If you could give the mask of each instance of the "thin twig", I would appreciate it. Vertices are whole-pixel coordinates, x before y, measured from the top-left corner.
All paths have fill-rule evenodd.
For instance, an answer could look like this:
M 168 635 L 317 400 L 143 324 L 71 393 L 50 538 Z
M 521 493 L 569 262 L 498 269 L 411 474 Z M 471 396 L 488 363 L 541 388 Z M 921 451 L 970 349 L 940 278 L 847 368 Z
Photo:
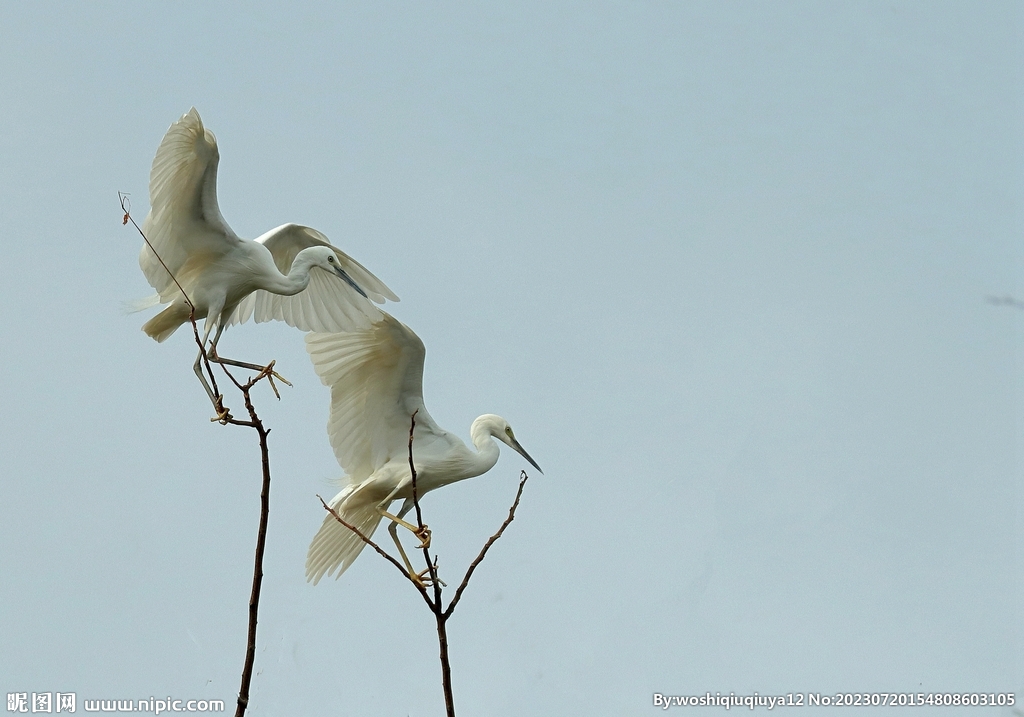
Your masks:
M 217 397 L 221 396 L 205 347 L 199 333 L 195 313 L 195 306 L 184 289 L 131 214 L 129 195 L 119 191 L 118 195 L 124 215 L 122 223 L 124 225 L 130 221 L 142 237 L 144 241 L 180 291 L 190 310 L 189 318 L 193 331 L 195 341 L 199 347 L 206 371 L 210 379 L 213 392 Z M 218 407 L 223 409 L 223 403 Z
M 523 470 L 514 502 L 510 508 L 508 516 L 495 534 L 489 538 L 476 558 L 471 564 L 448 607 L 444 612 L 445 618 L 449 617 L 454 610 L 468 584 L 472 575 L 491 547 L 500 537 L 514 519 L 516 510 L 519 504 L 528 476 L 525 470 Z
M 407 568 L 400 563 L 392 556 L 381 548 L 375 541 L 365 535 L 354 526 L 346 521 L 317 494 L 324 508 L 340 523 L 358 536 L 367 545 L 372 548 L 380 555 L 394 565 L 413 585 L 421 594 L 429 607 L 431 605 L 429 597 L 426 592 L 425 588 L 414 580 L 410 574 Z
M 416 416 L 418 413 L 418 408 L 411 414 L 408 444 L 408 459 L 411 475 L 411 491 L 417 519 L 417 525 L 421 532 L 424 528 L 421 509 L 418 501 L 417 482 L 417 474 L 413 459 L 413 447 L 414 433 L 416 422 Z
M 181 292 L 186 302 L 193 311 L 195 307 L 189 298 L 187 294 L 172 272 L 163 260 L 141 228 L 135 221 L 130 212 L 130 202 L 129 195 L 119 191 L 118 194 L 120 201 L 122 210 L 125 212 L 122 224 L 125 224 L 130 221 L 137 230 L 165 270 Z
M 418 530 L 421 534 L 427 529 L 423 522 L 417 487 L 417 472 L 415 468 L 413 457 L 413 444 L 417 410 L 411 415 L 408 446 L 408 460 L 410 469 L 412 498 L 416 514 Z M 431 560 L 429 546 L 423 544 L 423 538 L 419 535 L 421 542 L 421 547 L 434 590 L 434 600 L 431 609 L 436 612 L 440 610 L 441 600 L 441 584 L 438 578 L 436 560 Z

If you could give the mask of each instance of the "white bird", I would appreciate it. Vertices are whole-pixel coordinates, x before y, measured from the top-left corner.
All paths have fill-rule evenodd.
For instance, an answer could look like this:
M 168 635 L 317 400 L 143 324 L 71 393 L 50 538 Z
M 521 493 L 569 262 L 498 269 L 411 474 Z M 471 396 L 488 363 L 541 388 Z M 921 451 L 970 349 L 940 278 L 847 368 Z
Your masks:
M 398 297 L 362 265 L 332 245 L 323 234 L 311 228 L 293 224 L 284 224 L 252 241 L 242 239 L 227 225 L 218 207 L 216 186 L 219 152 L 214 134 L 205 128 L 194 107 L 168 129 L 155 155 L 150 176 L 150 211 L 143 224 L 143 232 L 150 242 L 142 246 L 139 262 L 143 272 L 157 294 L 136 304 L 137 309 L 170 301 L 170 305 L 146 323 L 142 330 L 160 343 L 190 318 L 190 310 L 182 289 L 195 307 L 195 319 L 206 318 L 203 339 L 204 346 L 214 326 L 217 330 L 210 347 L 211 358 L 216 358 L 217 342 L 226 327 L 254 316 L 257 322 L 279 319 L 304 331 L 337 331 L 365 328 L 382 315 L 371 302 L 398 301 Z M 217 402 L 200 369 L 201 353 L 193 367 L 217 407 Z
M 383 311 L 383 319 L 365 330 L 336 334 L 307 333 L 306 346 L 318 376 L 332 389 L 328 435 L 336 456 L 347 475 L 348 484 L 329 502 L 342 518 L 370 538 L 384 516 L 392 521 L 389 530 L 405 559 L 395 528 L 400 523 L 416 533 L 417 528 L 401 520 L 413 506 L 408 451 L 410 420 L 415 412 L 413 450 L 418 498 L 439 487 L 485 473 L 495 465 L 500 453 L 493 437 L 514 449 L 540 471 L 539 466 L 520 445 L 507 421 L 493 413 L 480 416 L 472 423 L 470 434 L 476 450 L 471 450 L 457 437 L 437 425 L 426 410 L 422 396 L 422 378 L 425 347 L 414 331 Z M 341 576 L 362 550 L 365 542 L 328 513 L 309 548 L 306 563 L 306 578 L 316 584 L 325 574 Z M 386 511 L 396 498 L 405 500 L 396 517 Z

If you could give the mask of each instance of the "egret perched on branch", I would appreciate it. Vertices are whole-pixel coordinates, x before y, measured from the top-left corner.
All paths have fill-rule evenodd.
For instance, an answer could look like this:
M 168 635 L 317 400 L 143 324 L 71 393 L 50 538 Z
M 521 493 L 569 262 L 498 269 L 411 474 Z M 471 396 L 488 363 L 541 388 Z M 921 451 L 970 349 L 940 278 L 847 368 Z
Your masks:
M 205 128 L 194 107 L 168 129 L 155 155 L 150 176 L 150 211 L 142 225 L 147 241 L 140 253 L 140 267 L 157 294 L 136 304 L 139 309 L 170 301 L 170 305 L 146 323 L 142 330 L 160 343 L 190 318 L 190 308 L 182 290 L 195 308 L 195 319 L 206 318 L 203 339 L 204 346 L 214 326 L 217 330 L 209 349 L 211 359 L 243 365 L 216 357 L 217 344 L 225 328 L 254 316 L 257 322 L 279 319 L 304 331 L 338 331 L 365 328 L 382 315 L 373 304 L 399 298 L 363 266 L 332 245 L 320 231 L 299 225 L 286 223 L 252 241 L 240 239 L 227 224 L 218 207 L 216 186 L 219 152 L 214 134 Z M 193 367 L 216 406 L 218 402 L 200 370 L 201 353 Z
M 421 393 L 425 345 L 411 329 L 383 311 L 382 320 L 363 330 L 336 334 L 309 333 L 306 337 L 306 346 L 318 376 L 332 389 L 328 434 L 337 459 L 347 474 L 348 483 L 329 504 L 342 518 L 369 538 L 383 517 L 392 521 L 388 530 L 405 559 L 395 528 L 400 523 L 418 535 L 418 529 L 402 520 L 414 505 L 408 456 L 410 420 L 414 413 L 413 455 L 417 474 L 417 497 L 442 486 L 485 473 L 495 465 L 500 451 L 493 437 L 514 449 L 540 471 L 539 466 L 518 443 L 507 420 L 492 414 L 479 416 L 469 430 L 476 451 L 470 449 L 457 437 L 437 425 L 426 410 Z M 325 574 L 341 576 L 361 552 L 365 542 L 328 513 L 309 548 L 306 563 L 306 578 L 316 584 Z M 396 517 L 387 511 L 393 500 L 405 499 Z

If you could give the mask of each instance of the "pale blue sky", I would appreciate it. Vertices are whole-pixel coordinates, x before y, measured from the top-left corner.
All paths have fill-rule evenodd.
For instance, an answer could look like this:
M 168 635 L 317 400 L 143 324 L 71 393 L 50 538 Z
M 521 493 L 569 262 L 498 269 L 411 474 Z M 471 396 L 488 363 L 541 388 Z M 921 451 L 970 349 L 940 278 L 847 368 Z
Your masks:
M 183 333 L 158 346 L 139 330 L 145 316 L 121 314 L 120 302 L 150 293 L 137 264 L 138 234 L 120 225 L 117 191 L 131 192 L 135 215 L 145 216 L 150 161 L 166 128 L 193 104 L 220 140 L 220 207 L 235 231 L 250 238 L 289 220 L 318 227 L 403 297 L 393 311 L 426 342 L 425 398 L 435 420 L 464 437 L 478 413 L 502 413 L 546 473 L 531 478 L 517 520 L 483 565 L 450 625 L 456 703 L 461 715 L 653 714 L 651 693 L 1012 692 L 1022 685 L 1019 352 L 1024 314 L 985 297 L 1021 294 L 1021 8 L 1016 2 L 325 4 L 58 4 L 0 3 L 0 300 L 7 309 L 0 333 L 0 577 L 0 692 L 76 691 L 80 699 L 168 696 L 234 701 L 239 683 L 258 508 L 259 464 L 254 433 L 209 423 L 210 406 L 191 370 L 193 344 Z M 329 395 L 313 374 L 298 332 L 283 325 L 245 325 L 224 335 L 224 354 L 277 363 L 295 385 L 278 401 L 256 393 L 271 435 L 274 484 L 251 714 L 442 715 L 431 616 L 393 568 L 366 552 L 340 580 L 307 585 L 302 563 L 339 470 L 324 433 Z M 431 494 L 424 503 L 444 575 L 454 578 L 504 517 L 523 461 L 510 453 L 486 476 Z

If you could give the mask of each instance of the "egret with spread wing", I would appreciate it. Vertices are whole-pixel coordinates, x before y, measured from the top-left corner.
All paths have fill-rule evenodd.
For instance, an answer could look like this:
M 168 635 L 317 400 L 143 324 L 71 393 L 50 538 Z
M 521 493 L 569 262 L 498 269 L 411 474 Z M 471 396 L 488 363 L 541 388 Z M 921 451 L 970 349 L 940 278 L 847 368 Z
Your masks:
M 396 531 L 399 522 L 418 534 L 417 528 L 401 520 L 413 506 L 408 454 L 410 419 L 415 412 L 413 449 L 418 497 L 445 485 L 482 474 L 494 466 L 500 453 L 494 437 L 519 453 L 534 467 L 541 469 L 517 441 L 507 421 L 494 414 L 479 416 L 469 430 L 476 451 L 470 449 L 457 437 L 437 425 L 426 410 L 421 393 L 425 345 L 411 329 L 383 311 L 382 320 L 365 329 L 342 334 L 306 334 L 306 345 L 315 369 L 324 384 L 332 388 L 328 435 L 337 459 L 346 472 L 348 482 L 329 504 L 345 520 L 369 538 L 383 517 L 392 521 L 389 530 L 405 559 Z M 306 563 L 306 578 L 316 584 L 325 574 L 341 576 L 362 550 L 364 541 L 328 514 L 309 548 Z M 393 500 L 405 499 L 396 517 L 387 512 Z M 415 574 L 406 559 L 411 576 Z
M 190 309 L 182 290 L 195 307 L 195 319 L 206 318 L 203 340 L 204 346 L 213 328 L 217 329 L 209 349 L 210 358 L 231 363 L 216 356 L 217 344 L 225 327 L 254 317 L 257 322 L 279 319 L 304 331 L 339 331 L 365 328 L 382 315 L 373 303 L 399 300 L 379 279 L 342 251 L 331 245 L 323 234 L 311 228 L 287 223 L 252 241 L 240 239 L 227 224 L 218 208 L 216 180 L 220 153 L 213 133 L 206 129 L 194 107 L 169 128 L 158 149 L 151 169 L 150 190 L 151 209 L 142 226 L 148 240 L 140 253 L 140 267 L 157 294 L 139 303 L 139 309 L 165 302 L 171 304 L 145 324 L 142 329 L 156 341 L 163 341 L 190 318 Z M 218 410 L 222 410 L 200 369 L 201 353 L 193 367 Z

